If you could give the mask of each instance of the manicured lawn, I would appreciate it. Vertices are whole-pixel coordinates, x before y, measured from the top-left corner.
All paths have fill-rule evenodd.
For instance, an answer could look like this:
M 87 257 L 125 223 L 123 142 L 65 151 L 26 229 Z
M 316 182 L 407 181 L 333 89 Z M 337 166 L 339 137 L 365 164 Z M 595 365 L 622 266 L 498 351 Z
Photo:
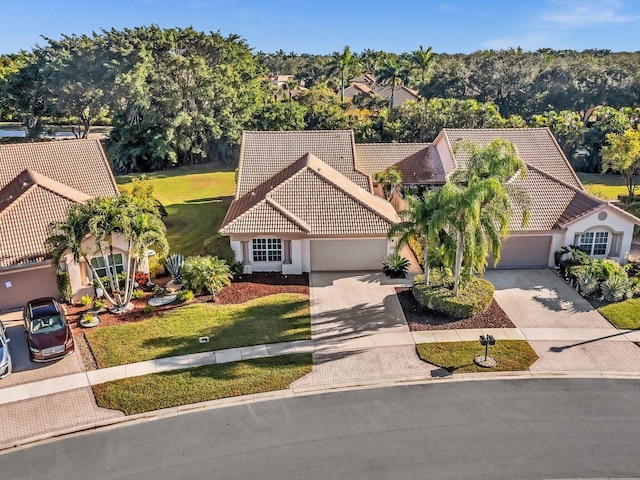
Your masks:
M 614 303 L 598 308 L 598 311 L 611 323 L 616 327 L 620 329 L 640 329 L 640 298 L 634 298 L 622 302 Z
M 600 198 L 607 200 L 617 200 L 619 195 L 628 195 L 628 191 L 621 176 L 618 174 L 608 174 L 586 173 L 579 172 L 577 174 L 580 180 L 583 184 L 588 193 Z
M 124 411 L 125 415 L 130 415 L 165 408 L 229 397 L 286 389 L 291 383 L 312 371 L 312 354 L 296 354 L 202 367 L 130 378 L 92 386 L 97 403 L 100 407 Z
M 217 232 L 235 192 L 235 175 L 233 167 L 207 164 L 162 171 L 148 174 L 149 180 L 154 187 L 154 195 L 166 208 L 168 215 L 164 220 L 167 227 L 167 235 L 172 252 L 186 255 L 211 254 L 226 257 L 231 253 L 228 239 L 219 236 Z M 125 190 L 135 175 L 124 175 L 116 178 L 118 184 Z
M 484 348 L 477 342 L 426 343 L 417 345 L 418 354 L 422 360 L 445 369 L 452 373 L 467 373 L 497 371 L 520 371 L 527 370 L 539 357 L 526 341 L 516 340 L 498 340 L 495 345 L 489 347 L 489 356 L 497 360 L 497 366 L 490 369 L 480 367 L 474 364 L 475 356 L 484 354 Z
M 284 293 L 264 297 L 237 305 L 220 305 L 204 303 L 191 305 L 136 323 L 106 327 L 86 332 L 86 336 L 97 362 L 99 368 L 103 368 L 164 357 L 244 346 L 311 339 L 309 297 L 302 294 Z M 210 336 L 210 343 L 200 344 L 198 339 L 203 336 Z

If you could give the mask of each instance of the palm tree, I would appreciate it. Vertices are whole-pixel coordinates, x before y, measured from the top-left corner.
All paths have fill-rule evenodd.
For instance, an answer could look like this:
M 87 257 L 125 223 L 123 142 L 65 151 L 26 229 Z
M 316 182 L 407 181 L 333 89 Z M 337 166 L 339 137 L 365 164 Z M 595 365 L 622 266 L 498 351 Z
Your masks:
M 380 69 L 376 73 L 378 83 L 391 85 L 392 91 L 390 101 L 390 108 L 393 109 L 394 105 L 394 99 L 396 87 L 403 84 L 406 79 L 408 78 L 409 70 L 406 62 L 391 58 L 386 60 Z
M 402 184 L 402 174 L 396 167 L 391 167 L 383 171 L 376 173 L 374 177 L 375 180 L 380 183 L 384 197 L 387 201 L 391 201 L 396 193 L 398 192 L 399 188 Z
M 330 71 L 333 73 L 340 73 L 341 81 L 341 102 L 344 102 L 344 97 L 345 81 L 350 72 L 354 70 L 359 64 L 358 57 L 352 54 L 349 46 L 345 46 L 342 52 L 333 52 L 330 64 Z
M 421 83 L 424 84 L 425 83 L 425 79 L 431 66 L 435 61 L 438 55 L 432 52 L 432 47 L 428 47 L 425 51 L 420 44 L 419 50 L 413 51 L 410 58 L 411 63 L 421 72 Z
M 399 212 L 401 221 L 391 226 L 388 234 L 389 238 L 399 236 L 396 248 L 396 252 L 413 238 L 421 238 L 423 242 L 424 254 L 423 262 L 424 264 L 424 283 L 429 286 L 430 266 L 430 260 L 429 253 L 430 249 L 435 247 L 438 235 L 438 231 L 432 221 L 432 217 L 438 209 L 438 194 L 432 191 L 425 191 L 422 196 L 408 196 L 406 199 L 407 208 Z

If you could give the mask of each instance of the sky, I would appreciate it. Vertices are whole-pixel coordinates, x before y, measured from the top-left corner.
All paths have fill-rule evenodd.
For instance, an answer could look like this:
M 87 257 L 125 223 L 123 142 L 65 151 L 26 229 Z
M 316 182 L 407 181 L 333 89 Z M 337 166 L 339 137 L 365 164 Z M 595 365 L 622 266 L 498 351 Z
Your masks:
M 582 50 L 595 48 L 616 51 L 640 51 L 640 0 L 320 0 L 0 0 L 0 54 L 32 49 L 37 44 L 44 44 L 41 36 L 57 39 L 63 34 L 86 34 L 103 29 L 122 28 L 154 24 L 164 27 L 192 27 L 204 31 L 219 31 L 222 35 L 238 34 L 256 51 L 273 52 L 281 49 L 287 52 L 329 54 L 348 45 L 356 52 L 368 49 L 399 53 L 429 46 L 439 53 L 469 53 L 477 50 L 521 47 L 526 50 L 545 48 Z

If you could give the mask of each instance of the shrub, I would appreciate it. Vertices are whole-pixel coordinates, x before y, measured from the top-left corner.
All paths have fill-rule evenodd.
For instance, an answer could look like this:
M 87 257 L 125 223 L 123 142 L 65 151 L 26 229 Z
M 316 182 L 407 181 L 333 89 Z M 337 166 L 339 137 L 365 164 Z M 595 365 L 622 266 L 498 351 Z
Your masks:
M 65 303 L 69 304 L 72 300 L 72 296 L 73 296 L 70 282 L 70 278 L 68 272 L 59 270 L 56 273 L 56 277 L 57 285 L 61 300 Z
M 144 292 L 140 289 L 135 289 L 137 290 L 133 290 L 131 297 L 134 299 L 139 299 L 143 297 L 144 296 Z
M 633 285 L 626 276 L 614 275 L 601 283 L 601 287 L 602 293 L 607 301 L 612 302 L 619 302 L 625 299 L 633 297 L 634 291 Z
M 127 272 L 123 271 L 117 275 L 117 279 L 120 289 L 124 288 L 125 282 L 127 276 Z M 100 278 L 100 280 L 107 291 L 111 293 L 111 288 L 108 276 L 104 276 Z M 93 282 L 94 288 L 100 288 L 100 286 L 97 279 L 94 279 Z
M 581 291 L 586 295 L 592 295 L 596 293 L 598 289 L 599 285 L 598 279 L 595 276 L 591 271 L 585 270 L 577 276 L 579 286 Z
M 149 257 L 148 261 L 149 265 L 149 274 L 152 279 L 163 276 L 165 273 L 164 258 L 161 256 L 156 255 L 156 256 Z
M 217 294 L 221 289 L 231 283 L 232 275 L 229 266 L 225 261 L 215 257 L 206 256 L 208 257 L 197 256 L 195 257 L 189 257 L 185 260 L 183 270 L 183 277 L 185 286 L 197 295 L 207 292 L 213 295 Z
M 394 252 L 394 253 L 386 256 L 384 260 L 383 267 L 383 272 L 388 276 L 392 278 L 404 278 L 408 270 L 410 264 L 409 260 L 401 256 L 398 252 Z
M 181 284 L 183 280 L 182 272 L 184 263 L 184 256 L 180 254 L 173 254 L 166 259 L 165 266 L 169 272 L 176 283 Z
M 155 311 L 155 307 L 154 307 L 150 305 L 146 305 L 142 310 L 142 312 L 146 314 L 151 313 L 152 313 Z
M 194 297 L 194 293 L 190 290 L 180 290 L 177 294 L 177 300 L 180 302 L 186 302 L 192 300 Z
M 93 302 L 93 309 L 98 311 L 104 309 L 106 306 L 106 302 L 105 300 L 100 298 L 96 298 Z
M 80 304 L 83 306 L 90 306 L 93 301 L 93 297 L 88 295 L 83 295 L 80 300 Z
M 428 286 L 423 284 L 423 275 L 415 277 L 412 291 L 415 299 L 422 306 L 451 316 L 458 319 L 471 317 L 485 311 L 491 303 L 495 288 L 489 281 L 476 277 L 461 283 L 458 298 L 454 297 L 449 277 L 439 278 Z
M 627 263 L 624 267 L 624 269 L 629 277 L 640 277 L 640 262 L 635 262 L 633 263 Z
M 153 290 L 154 292 L 154 296 L 157 297 L 163 297 L 169 294 L 169 290 L 165 287 L 159 286 L 160 285 L 155 285 Z
M 136 271 L 134 277 L 134 281 L 140 286 L 145 286 L 148 282 L 149 278 L 147 274 L 145 272 L 141 271 Z

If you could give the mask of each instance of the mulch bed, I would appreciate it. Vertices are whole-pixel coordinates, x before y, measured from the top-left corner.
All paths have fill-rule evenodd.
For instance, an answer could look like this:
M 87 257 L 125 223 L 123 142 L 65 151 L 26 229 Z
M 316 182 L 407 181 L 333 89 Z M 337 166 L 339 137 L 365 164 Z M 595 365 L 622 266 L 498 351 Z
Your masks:
M 458 329 L 485 328 L 515 328 L 515 326 L 506 314 L 494 300 L 486 311 L 473 317 L 462 319 L 454 319 L 448 316 L 428 309 L 421 306 L 414 298 L 410 288 L 404 287 L 397 287 L 396 293 L 409 327 L 411 331 Z

